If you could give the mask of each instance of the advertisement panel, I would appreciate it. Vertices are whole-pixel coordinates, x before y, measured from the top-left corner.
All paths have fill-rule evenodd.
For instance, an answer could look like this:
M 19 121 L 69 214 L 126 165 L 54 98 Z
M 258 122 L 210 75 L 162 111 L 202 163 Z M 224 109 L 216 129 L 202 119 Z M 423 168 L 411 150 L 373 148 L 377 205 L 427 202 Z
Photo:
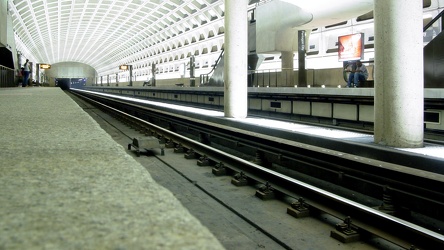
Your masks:
M 338 60 L 341 61 L 345 61 L 358 60 L 363 59 L 364 49 L 364 33 L 359 33 L 355 34 L 352 34 L 338 37 Z

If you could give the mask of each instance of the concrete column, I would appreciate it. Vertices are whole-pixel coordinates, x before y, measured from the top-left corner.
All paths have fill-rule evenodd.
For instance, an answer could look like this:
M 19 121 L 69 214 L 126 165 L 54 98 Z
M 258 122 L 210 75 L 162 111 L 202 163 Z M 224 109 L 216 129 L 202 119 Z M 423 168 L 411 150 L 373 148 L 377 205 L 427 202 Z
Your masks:
M 294 64 L 293 55 L 294 57 L 293 51 L 282 51 L 281 54 L 281 65 L 282 69 L 281 78 L 282 86 L 289 87 L 294 86 L 294 72 L 293 67 L 294 69 Z
M 248 64 L 247 60 L 248 52 L 248 27 L 247 10 L 248 0 L 225 0 L 225 16 L 224 20 L 225 28 L 225 33 L 224 72 L 224 107 L 225 117 L 238 118 L 244 118 L 247 116 L 248 106 L 248 99 L 247 76 Z
M 423 23 L 422 12 L 422 0 L 374 0 L 375 40 L 375 116 L 374 139 L 375 143 L 396 147 L 409 148 L 422 147 L 424 134 L 423 129 L 424 90 L 423 55 L 423 38 L 422 27 Z

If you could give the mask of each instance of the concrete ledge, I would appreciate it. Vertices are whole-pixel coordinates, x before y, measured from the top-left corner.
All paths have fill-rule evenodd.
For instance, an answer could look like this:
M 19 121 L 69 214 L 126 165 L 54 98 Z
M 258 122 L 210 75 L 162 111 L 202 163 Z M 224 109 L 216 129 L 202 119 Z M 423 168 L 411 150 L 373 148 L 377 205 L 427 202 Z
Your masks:
M 215 237 L 196 219 L 191 215 L 169 191 L 155 183 L 148 172 L 142 166 L 126 153 L 124 148 L 117 144 L 105 131 L 59 88 L 13 88 L 0 90 L 0 156 L 1 160 L 0 183 L 0 249 L 213 249 L 224 249 Z

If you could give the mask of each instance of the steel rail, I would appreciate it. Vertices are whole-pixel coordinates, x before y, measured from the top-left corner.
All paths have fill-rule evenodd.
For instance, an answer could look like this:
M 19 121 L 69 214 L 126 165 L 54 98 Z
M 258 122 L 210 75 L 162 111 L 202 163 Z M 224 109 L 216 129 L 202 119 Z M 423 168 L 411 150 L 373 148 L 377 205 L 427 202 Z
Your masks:
M 175 133 L 154 124 L 149 123 L 139 118 L 127 114 L 114 108 L 112 108 L 86 97 L 81 97 L 88 99 L 100 106 L 120 115 L 130 117 L 138 124 L 146 127 L 158 134 L 172 139 L 177 143 L 186 148 L 193 149 L 201 155 L 205 155 L 217 162 L 222 162 L 229 168 L 236 172 L 246 172 L 248 177 L 263 183 L 267 181 L 278 191 L 295 198 L 302 196 L 311 198 L 306 199 L 311 208 L 322 211 L 340 219 L 344 219 L 348 215 L 353 217 L 353 224 L 362 230 L 390 241 L 402 247 L 408 248 L 412 245 L 425 248 L 435 248 L 444 246 L 444 236 L 435 232 L 361 204 L 308 184 L 240 158 L 191 139 Z M 385 233 L 380 229 L 385 228 Z
M 207 117 L 207 125 L 202 124 L 202 117 L 195 117 L 191 114 L 177 113 L 171 114 L 167 108 L 163 110 L 159 107 L 149 107 L 142 105 L 137 101 L 132 101 L 133 112 L 139 116 L 143 115 L 164 120 L 163 116 L 168 115 L 168 123 L 183 126 L 188 130 L 193 130 L 206 133 L 211 136 L 222 138 L 226 141 L 236 141 L 236 146 L 245 145 L 251 148 L 258 148 L 265 153 L 278 155 L 278 158 L 300 163 L 307 166 L 322 169 L 349 177 L 357 174 L 362 176 L 370 176 L 379 183 L 380 189 L 388 185 L 393 190 L 410 190 L 412 197 L 425 197 L 419 205 L 412 206 L 410 201 L 406 206 L 414 210 L 420 211 L 424 207 L 428 207 L 429 202 L 434 200 L 438 206 L 444 207 L 444 199 L 442 193 L 433 191 L 438 190 L 443 186 L 444 182 L 443 176 L 439 174 L 442 169 L 437 172 L 433 172 L 438 166 L 442 165 L 443 161 L 429 160 L 422 157 L 414 158 L 404 154 L 399 155 L 392 151 L 393 157 L 412 164 L 413 168 L 403 165 L 392 164 L 382 160 L 356 156 L 355 152 L 363 151 L 367 154 L 376 148 L 366 146 L 362 148 L 357 144 L 346 145 L 354 151 L 344 151 L 340 152 L 335 149 L 331 150 L 332 146 L 336 147 L 342 141 L 319 138 L 311 139 L 304 143 L 297 143 L 301 134 L 286 133 L 281 136 L 290 140 L 281 139 L 276 140 L 276 130 L 265 131 L 261 127 L 260 136 L 250 134 L 252 128 L 241 127 L 239 132 L 231 130 L 231 126 L 239 126 L 231 123 L 222 125 L 220 118 L 213 120 Z M 432 217 L 442 218 L 441 209 L 434 209 Z M 417 172 L 415 178 L 410 177 L 412 170 Z M 380 200 L 383 193 L 372 196 Z M 419 171 L 415 169 L 430 171 L 431 173 Z M 109 102 L 114 102 L 111 95 Z M 388 155 L 383 150 L 381 154 Z M 319 167 L 321 163 L 325 167 Z M 403 202 L 408 201 L 404 198 Z

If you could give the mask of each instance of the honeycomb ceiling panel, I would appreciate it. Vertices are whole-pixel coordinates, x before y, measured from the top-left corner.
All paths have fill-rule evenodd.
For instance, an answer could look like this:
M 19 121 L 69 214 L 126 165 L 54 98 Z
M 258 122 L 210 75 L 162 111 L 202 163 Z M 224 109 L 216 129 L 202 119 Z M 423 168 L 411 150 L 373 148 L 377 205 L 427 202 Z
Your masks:
M 152 63 L 183 57 L 191 52 L 204 50 L 202 42 L 198 38 L 207 37 L 209 32 L 216 34 L 223 24 L 224 0 L 218 0 L 8 0 L 8 10 L 12 18 L 13 26 L 17 48 L 24 56 L 41 63 L 78 62 L 87 64 L 95 68 L 99 75 L 114 74 L 118 71 L 118 65 L 131 63 L 140 64 L 136 67 L 148 66 Z M 219 48 L 223 45 L 223 35 L 220 35 Z M 198 40 L 192 43 L 193 39 Z

